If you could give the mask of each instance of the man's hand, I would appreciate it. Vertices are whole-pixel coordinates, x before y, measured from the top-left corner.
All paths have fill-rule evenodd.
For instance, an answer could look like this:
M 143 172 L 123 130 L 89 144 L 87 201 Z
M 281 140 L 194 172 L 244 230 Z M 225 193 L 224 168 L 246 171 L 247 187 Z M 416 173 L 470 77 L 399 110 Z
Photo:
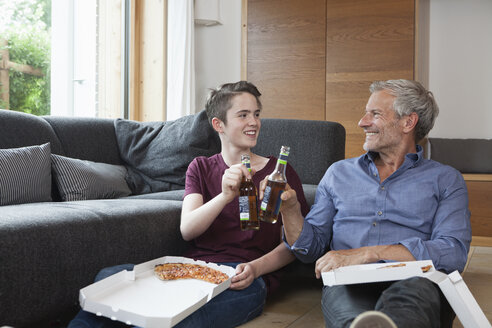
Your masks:
M 324 256 L 320 257 L 316 262 L 315 271 L 317 279 L 321 277 L 321 272 L 324 272 L 336 269 L 337 268 L 350 265 L 355 265 L 368 263 L 372 263 L 377 261 L 377 255 L 372 253 L 369 247 L 363 247 L 361 248 L 344 250 L 332 251 L 327 252 Z
M 237 290 L 241 290 L 246 288 L 253 282 L 256 277 L 255 271 L 253 266 L 249 263 L 239 263 L 236 268 L 236 275 L 232 277 L 230 289 Z
M 412 254 L 405 246 L 398 244 L 394 245 L 385 245 L 369 246 L 353 249 L 330 251 L 328 252 L 317 260 L 315 268 L 316 277 L 320 278 L 322 272 L 330 271 L 343 266 L 363 264 L 371 263 L 375 263 L 381 260 L 402 261 L 412 261 L 416 260 Z
M 283 212 L 291 210 L 292 211 L 296 209 L 300 205 L 297 199 L 297 195 L 295 190 L 291 188 L 289 184 L 287 183 L 284 191 L 281 196 L 282 203 L 281 204 L 280 211 Z M 268 175 L 260 182 L 259 191 L 259 200 L 262 200 L 264 196 L 264 192 L 268 181 Z
M 286 239 L 289 245 L 293 245 L 298 238 L 302 230 L 304 219 L 301 212 L 301 207 L 297 197 L 296 191 L 286 184 L 285 191 L 281 194 L 281 198 L 282 202 L 280 207 L 280 211 L 282 215 L 282 220 Z M 262 200 L 263 198 L 265 189 L 268 181 L 268 177 L 266 177 L 260 182 L 259 199 Z

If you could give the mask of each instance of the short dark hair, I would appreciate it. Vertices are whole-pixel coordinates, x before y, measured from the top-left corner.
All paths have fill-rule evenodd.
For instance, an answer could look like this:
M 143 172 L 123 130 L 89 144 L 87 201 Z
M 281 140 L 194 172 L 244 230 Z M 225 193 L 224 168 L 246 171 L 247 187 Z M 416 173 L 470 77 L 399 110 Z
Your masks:
M 376 81 L 371 84 L 370 88 L 370 92 L 373 93 L 377 91 L 385 90 L 390 94 L 396 97 L 393 104 L 393 107 L 396 113 L 400 118 L 406 115 L 410 115 L 413 111 L 418 115 L 419 119 L 415 128 L 415 141 L 418 142 L 426 136 L 433 127 L 436 119 L 439 113 L 439 109 L 437 104 L 431 91 L 429 91 L 419 82 L 412 80 L 401 80 Z
M 261 102 L 259 98 L 261 94 L 255 85 L 246 81 L 241 81 L 233 83 L 227 83 L 220 86 L 215 89 L 211 89 L 206 102 L 205 108 L 208 119 L 211 125 L 213 117 L 216 117 L 227 124 L 226 117 L 227 110 L 232 107 L 231 99 L 235 96 L 242 93 L 248 93 L 254 96 L 258 105 L 258 109 L 262 108 Z

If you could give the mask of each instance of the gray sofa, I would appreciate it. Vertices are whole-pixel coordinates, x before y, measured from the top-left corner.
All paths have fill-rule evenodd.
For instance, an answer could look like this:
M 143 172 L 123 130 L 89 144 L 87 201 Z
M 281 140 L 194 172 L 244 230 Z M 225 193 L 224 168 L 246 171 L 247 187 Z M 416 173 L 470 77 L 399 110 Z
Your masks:
M 122 120 L 56 117 L 41 117 L 0 109 L 0 152 L 10 149 L 49 143 L 51 154 L 57 154 L 67 158 L 83 160 L 127 168 L 127 173 L 136 173 L 133 180 L 126 176 L 129 187 L 133 182 L 132 194 L 110 199 L 93 199 L 70 201 L 60 201 L 61 192 L 53 170 L 49 200 L 0 206 L 0 326 L 31 327 L 49 326 L 64 316 L 70 317 L 78 309 L 78 290 L 91 283 L 100 268 L 123 263 L 139 263 L 165 255 L 180 255 L 187 247 L 179 232 L 179 226 L 185 167 L 191 158 L 200 154 L 207 155 L 219 149 L 218 139 L 203 119 L 203 112 L 180 120 L 165 131 L 166 123 L 158 122 L 147 124 Z M 303 183 L 308 201 L 312 204 L 317 183 L 331 163 L 344 158 L 345 130 L 339 123 L 330 122 L 272 119 L 263 119 L 259 142 L 255 150 L 258 154 L 277 156 L 281 145 L 291 146 L 289 161 L 297 171 Z M 163 152 L 172 160 L 162 163 L 157 157 L 154 161 L 144 151 L 151 148 L 150 144 L 135 144 L 153 134 L 173 141 Z M 141 128 L 131 141 L 120 138 L 128 124 Z M 0 155 L 0 177 L 5 180 L 19 168 L 2 165 Z M 180 146 L 183 140 L 192 138 L 198 133 L 199 139 L 174 150 L 173 146 Z M 175 176 L 168 178 L 158 175 L 163 166 Z M 4 195 L 10 190 L 5 181 L 0 181 Z M 139 145 L 140 153 L 121 148 L 123 144 L 136 149 Z M 135 165 L 130 157 L 136 153 L 140 156 Z M 201 135 L 207 129 L 208 138 Z M 160 189 L 155 187 L 154 182 L 161 185 Z M 194 146 L 199 142 L 203 148 Z M 150 169 L 145 171 L 145 163 Z

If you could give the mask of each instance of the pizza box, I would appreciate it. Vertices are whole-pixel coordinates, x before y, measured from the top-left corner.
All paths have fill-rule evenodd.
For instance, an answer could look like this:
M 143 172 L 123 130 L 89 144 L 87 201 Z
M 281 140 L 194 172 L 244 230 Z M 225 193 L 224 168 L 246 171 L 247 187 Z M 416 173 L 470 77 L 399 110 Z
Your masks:
M 454 271 L 448 275 L 439 271 L 435 271 L 425 276 L 438 285 L 451 306 L 462 324 L 466 328 L 491 328 L 492 326 L 488 320 L 473 296 L 458 271 Z
M 125 270 L 92 284 L 80 290 L 79 297 L 80 304 L 83 310 L 131 325 L 143 327 L 172 327 L 205 304 L 211 299 L 229 287 L 231 283 L 231 277 L 235 275 L 235 269 L 231 267 L 204 262 L 182 257 L 166 256 L 136 265 L 132 271 Z M 153 272 L 154 266 L 163 263 L 189 263 L 205 265 L 226 273 L 230 278 L 226 281 L 218 285 L 200 280 L 188 279 L 169 281 L 163 281 L 156 277 Z
M 323 283 L 328 286 L 401 280 L 416 276 L 421 276 L 431 280 L 438 285 L 459 319 L 465 328 L 492 328 L 485 315 L 466 285 L 458 270 L 448 275 L 435 269 L 431 260 L 420 261 L 400 262 L 366 264 L 341 267 L 328 272 L 322 272 Z M 421 268 L 430 265 L 430 269 L 424 273 Z
M 328 286 L 376 282 L 400 280 L 416 276 L 423 276 L 424 274 L 421 267 L 431 266 L 428 272 L 433 272 L 435 269 L 431 260 L 426 260 L 422 261 L 397 262 L 383 263 L 356 265 L 341 267 L 331 271 L 326 272 L 322 272 L 323 283 Z

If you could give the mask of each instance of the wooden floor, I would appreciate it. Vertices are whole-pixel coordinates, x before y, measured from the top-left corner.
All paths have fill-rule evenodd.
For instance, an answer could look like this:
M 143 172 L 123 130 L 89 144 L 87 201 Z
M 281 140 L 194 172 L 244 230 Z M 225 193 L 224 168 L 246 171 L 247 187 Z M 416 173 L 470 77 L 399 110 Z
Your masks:
M 320 304 L 321 294 L 321 282 L 313 281 L 308 282 L 298 281 L 290 283 L 290 288 L 284 284 L 284 289 L 268 300 L 262 315 L 254 320 L 240 327 L 245 328 L 281 328 L 285 327 L 294 328 L 306 327 L 315 328 L 324 328 L 324 322 Z M 490 322 L 492 322 L 492 247 L 472 246 L 469 255 L 469 259 L 463 275 L 465 282 Z M 453 328 L 459 328 L 463 327 L 458 318 L 454 322 Z

